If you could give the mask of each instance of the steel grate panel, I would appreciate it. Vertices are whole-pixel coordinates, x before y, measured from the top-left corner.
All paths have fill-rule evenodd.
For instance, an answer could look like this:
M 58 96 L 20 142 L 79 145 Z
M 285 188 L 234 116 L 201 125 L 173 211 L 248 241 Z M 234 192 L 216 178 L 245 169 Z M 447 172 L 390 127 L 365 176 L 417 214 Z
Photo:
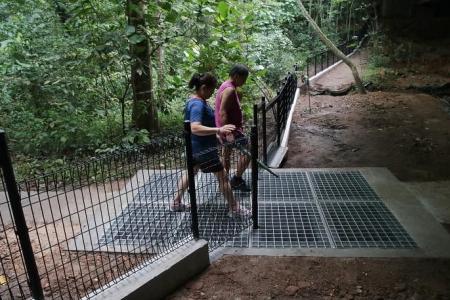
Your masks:
M 161 245 L 168 242 L 173 243 L 180 241 L 189 234 L 178 229 L 186 227 L 184 214 L 174 213 L 169 211 L 167 205 L 159 203 L 152 203 L 132 202 L 125 208 L 119 216 L 112 221 L 110 227 L 99 241 L 100 244 L 107 244 L 111 243 L 123 245 L 129 245 L 152 248 L 155 245 Z
M 378 197 L 361 174 L 355 171 L 333 172 L 315 171 L 311 172 L 279 172 L 280 178 L 272 177 L 268 172 L 260 172 L 258 184 L 259 212 L 259 230 L 249 229 L 249 218 L 229 218 L 226 202 L 218 187 L 216 178 L 211 174 L 199 173 L 196 180 L 199 214 L 199 222 L 200 236 L 209 241 L 211 249 L 224 244 L 231 247 L 280 248 L 306 247 L 311 248 L 331 248 L 333 241 L 338 248 L 365 248 L 369 247 L 390 248 L 407 248 L 416 247 L 415 243 Z M 116 244 L 142 248 L 154 248 L 165 243 L 174 243 L 190 235 L 190 213 L 173 213 L 168 210 L 170 195 L 174 194 L 181 172 L 153 174 L 150 178 L 138 191 L 133 200 L 111 224 L 105 235 L 100 240 L 101 244 Z M 246 207 L 250 208 L 251 193 L 234 192 L 236 199 Z M 249 172 L 246 176 L 249 183 Z
M 299 202 L 291 202 L 287 203 L 261 203 L 259 206 L 259 229 L 253 231 L 251 235 L 252 242 L 252 246 L 258 248 L 283 248 L 300 247 L 315 248 L 330 247 L 330 243 L 327 236 L 325 227 L 321 220 L 319 212 L 315 203 Z
M 202 173 L 198 178 L 196 182 L 196 191 L 197 199 L 199 203 L 211 202 L 212 200 L 218 203 L 225 203 L 226 201 L 222 193 L 219 189 L 218 180 L 213 174 L 209 173 Z M 251 192 L 244 192 L 237 190 L 233 190 L 233 194 L 236 200 L 242 205 L 242 204 L 247 207 L 250 207 L 251 197 Z M 244 172 L 243 178 L 247 181 L 247 184 L 251 184 L 248 172 Z
M 386 248 L 411 248 L 416 247 L 415 243 L 394 216 L 386 207 L 383 203 L 373 202 L 324 202 L 319 204 L 323 211 L 334 241 L 338 248 L 365 248 L 369 247 Z
M 228 216 L 229 208 L 225 203 L 204 203 L 199 206 L 198 213 L 200 237 L 210 242 L 210 247 L 217 247 L 231 240 L 237 236 L 249 226 L 249 222 L 250 216 L 236 216 L 230 217 Z
M 243 231 L 238 235 L 227 242 L 225 246 L 227 247 L 238 248 L 248 248 L 250 245 L 249 240 L 250 236 L 249 235 L 249 230 L 251 229 L 246 229 Z
M 334 172 L 316 171 L 310 173 L 311 182 L 318 201 L 381 201 L 367 182 L 360 172 L 354 171 Z
M 314 201 L 313 193 L 309 184 L 306 172 L 283 172 L 278 174 L 280 178 L 276 178 L 267 172 L 261 172 L 259 176 L 258 185 L 258 197 L 262 202 L 269 201 L 307 201 L 311 202 Z
M 178 180 L 181 180 L 182 172 L 173 172 L 171 173 L 161 173 L 151 174 L 149 179 L 138 189 L 138 193 L 134 197 L 134 201 L 140 201 L 146 203 L 157 201 L 166 200 L 174 195 L 177 189 Z M 185 194 L 188 195 L 188 193 Z

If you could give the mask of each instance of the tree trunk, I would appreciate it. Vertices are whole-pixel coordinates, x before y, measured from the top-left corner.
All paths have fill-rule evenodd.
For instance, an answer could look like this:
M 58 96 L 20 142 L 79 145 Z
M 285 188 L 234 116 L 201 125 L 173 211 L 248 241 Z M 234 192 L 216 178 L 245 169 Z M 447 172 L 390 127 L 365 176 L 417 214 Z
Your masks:
M 157 56 L 158 60 L 157 58 L 158 82 L 158 103 L 161 108 L 165 105 L 164 97 L 163 99 L 165 84 L 165 50 L 163 45 L 162 45 L 158 47 Z
M 133 93 L 132 122 L 137 129 L 145 129 L 151 132 L 155 132 L 159 130 L 159 125 L 156 107 L 153 94 L 152 67 L 149 42 L 146 37 L 141 41 L 130 44 L 130 53 L 132 58 L 131 75 L 131 82 Z M 134 27 L 137 35 L 145 36 L 141 29 L 146 27 L 145 16 L 145 0 L 127 0 L 127 10 L 128 24 Z
M 350 39 L 351 22 L 352 14 L 352 10 L 354 1 L 352 0 L 350 4 L 348 15 L 347 32 L 347 41 L 351 40 Z
M 351 70 L 354 77 L 356 86 L 359 92 L 360 93 L 365 94 L 366 92 L 361 79 L 357 70 L 354 64 L 329 40 L 317 25 L 308 13 L 303 4 L 301 0 L 297 0 L 302 13 L 316 32 L 321 41 L 338 57 L 344 61 L 344 63 L 348 65 Z

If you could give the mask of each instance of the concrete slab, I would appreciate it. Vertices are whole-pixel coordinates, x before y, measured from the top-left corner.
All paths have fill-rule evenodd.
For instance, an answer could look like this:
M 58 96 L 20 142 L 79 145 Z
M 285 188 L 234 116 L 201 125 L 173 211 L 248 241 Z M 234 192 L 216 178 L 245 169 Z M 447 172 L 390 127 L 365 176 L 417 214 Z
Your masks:
M 277 148 L 276 149 L 271 156 L 269 156 L 268 162 L 268 166 L 271 168 L 279 168 L 281 165 L 285 157 L 288 150 L 288 148 L 286 147 L 281 146 Z
M 435 217 L 439 222 L 443 223 L 450 224 L 450 181 L 433 181 L 431 182 L 405 182 L 405 186 L 410 190 Z
M 191 278 L 201 272 L 210 265 L 207 242 L 203 240 L 189 242 L 158 260 L 142 268 L 130 271 L 101 289 L 104 291 L 95 291 L 81 299 L 99 300 L 102 299 L 114 300 L 124 299 L 128 300 L 153 299 L 162 299 L 168 295 Z

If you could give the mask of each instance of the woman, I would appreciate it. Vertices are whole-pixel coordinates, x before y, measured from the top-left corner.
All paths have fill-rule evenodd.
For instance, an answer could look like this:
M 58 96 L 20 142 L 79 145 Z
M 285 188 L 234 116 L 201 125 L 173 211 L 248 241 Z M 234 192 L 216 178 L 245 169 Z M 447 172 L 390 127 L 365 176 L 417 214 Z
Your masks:
M 194 89 L 194 93 L 186 103 L 185 112 L 185 120 L 189 120 L 192 134 L 191 137 L 194 162 L 194 171 L 196 175 L 199 169 L 205 173 L 214 173 L 218 180 L 220 190 L 224 195 L 228 203 L 230 214 L 237 213 L 249 213 L 240 208 L 233 195 L 227 175 L 221 162 L 217 148 L 217 140 L 216 135 L 229 134 L 235 130 L 235 125 L 229 124 L 219 127 L 215 126 L 214 110 L 209 105 L 206 100 L 211 97 L 217 85 L 217 80 L 214 75 L 207 73 L 202 74 L 195 74 L 191 79 L 189 83 L 189 88 Z M 171 210 L 177 212 L 186 210 L 187 206 L 182 203 L 182 197 L 188 186 L 188 178 L 186 173 L 179 184 L 177 193 L 171 205 Z

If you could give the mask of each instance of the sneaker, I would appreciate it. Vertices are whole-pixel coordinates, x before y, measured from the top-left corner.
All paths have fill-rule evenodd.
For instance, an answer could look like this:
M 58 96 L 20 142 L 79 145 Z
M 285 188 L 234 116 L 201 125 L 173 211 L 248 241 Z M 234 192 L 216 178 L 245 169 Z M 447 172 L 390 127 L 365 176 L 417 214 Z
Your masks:
M 231 188 L 234 190 L 239 190 L 243 192 L 250 192 L 251 190 L 251 188 L 247 185 L 245 180 L 241 177 L 233 176 L 231 180 L 230 181 Z
M 187 205 L 186 205 L 182 203 L 178 203 L 180 204 L 172 204 L 170 207 L 170 211 L 173 212 L 184 212 L 190 209 L 189 208 Z

